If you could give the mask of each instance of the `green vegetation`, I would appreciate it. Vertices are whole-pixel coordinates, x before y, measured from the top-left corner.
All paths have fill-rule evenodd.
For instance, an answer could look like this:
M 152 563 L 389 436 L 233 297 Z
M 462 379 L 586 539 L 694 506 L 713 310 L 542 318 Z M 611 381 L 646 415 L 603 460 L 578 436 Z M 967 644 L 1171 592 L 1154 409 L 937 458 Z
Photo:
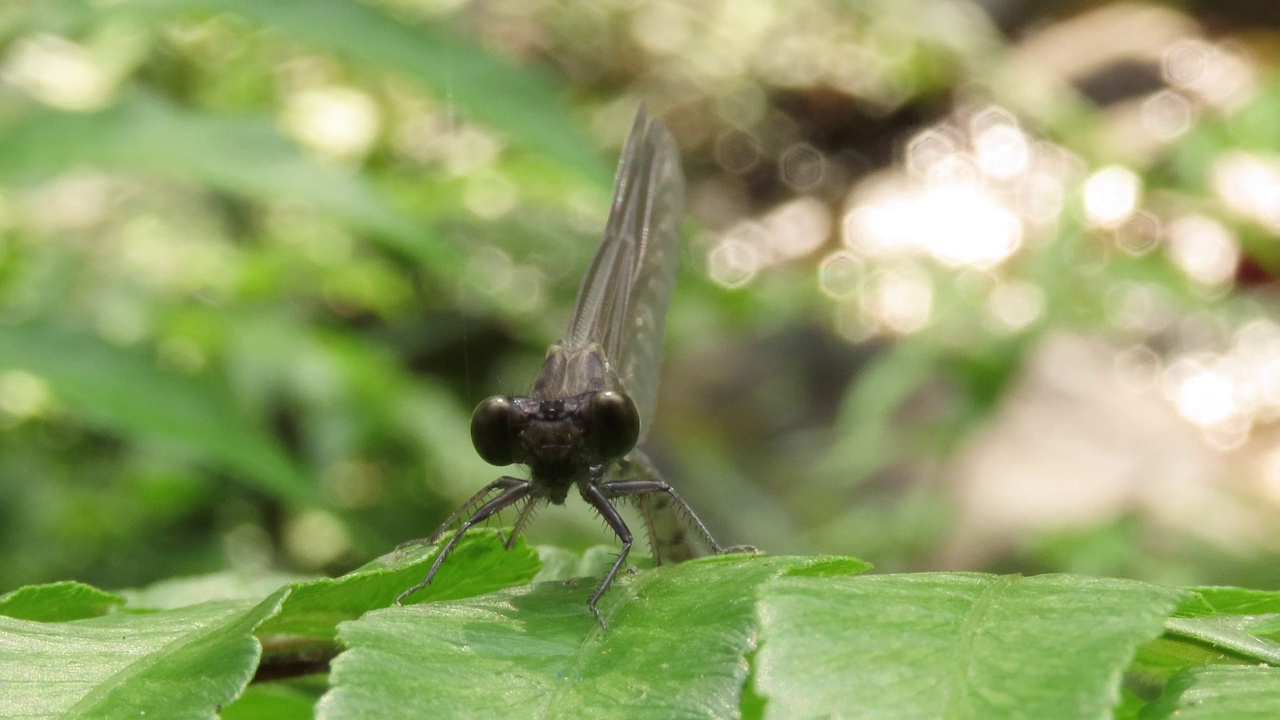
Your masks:
M 1280 718 L 1280 453 L 1273 444 L 1280 407 L 1280 321 L 1272 292 L 1280 262 L 1280 89 L 1265 29 L 1247 47 L 1214 40 L 1175 10 L 1116 5 L 1078 18 L 1024 18 L 1003 33 L 975 8 L 949 0 L 723 3 L 480 3 L 353 0 L 43 0 L 0 4 L 0 594 L 0 717 L 635 717 Z M 685 256 L 668 323 L 663 389 L 648 446 L 660 467 L 726 544 L 752 543 L 766 552 L 649 569 L 644 558 L 602 598 L 603 633 L 584 605 L 613 548 L 582 503 L 543 511 L 511 552 L 492 531 L 473 531 L 409 608 L 391 601 L 423 576 L 434 548 L 389 549 L 426 533 L 497 473 L 471 450 L 467 418 L 482 397 L 526 391 L 547 346 L 558 338 L 608 210 L 610 169 L 638 104 L 665 118 L 682 148 L 689 189 Z M 1056 46 L 1090 47 L 1090 57 L 1056 57 Z M 1098 26 L 1130 40 L 1109 48 Z

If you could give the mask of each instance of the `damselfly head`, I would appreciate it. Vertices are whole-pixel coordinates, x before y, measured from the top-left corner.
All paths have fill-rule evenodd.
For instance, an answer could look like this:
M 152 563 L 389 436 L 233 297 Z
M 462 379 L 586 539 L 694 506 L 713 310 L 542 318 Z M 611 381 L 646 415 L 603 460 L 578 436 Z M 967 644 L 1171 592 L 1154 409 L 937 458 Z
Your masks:
M 495 396 L 482 401 L 474 411 L 471 424 L 471 435 L 474 447 L 482 459 L 492 465 L 504 466 L 516 463 L 528 464 L 553 475 L 570 475 L 561 467 L 620 459 L 631 451 L 639 439 L 640 419 L 635 403 L 625 392 L 599 391 L 561 399 L 547 399 Z

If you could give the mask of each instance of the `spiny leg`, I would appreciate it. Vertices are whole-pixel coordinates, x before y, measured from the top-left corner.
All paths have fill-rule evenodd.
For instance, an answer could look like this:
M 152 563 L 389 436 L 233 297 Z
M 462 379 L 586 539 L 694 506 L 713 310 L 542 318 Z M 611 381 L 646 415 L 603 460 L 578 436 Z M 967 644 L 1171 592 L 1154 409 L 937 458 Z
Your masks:
M 540 504 L 532 497 L 526 497 L 518 512 L 517 516 L 509 535 L 504 538 L 504 545 L 505 549 L 510 550 Z
M 428 542 L 434 543 L 455 523 L 470 512 L 480 506 L 490 494 L 496 490 L 501 490 L 504 494 L 512 489 L 526 485 L 527 481 L 515 477 L 503 476 L 492 482 L 474 495 L 452 513 L 428 538 Z
M 496 490 L 501 490 L 505 492 L 526 482 L 517 478 L 503 476 L 487 485 L 460 506 L 427 537 L 410 540 L 398 544 L 395 549 L 400 550 L 406 547 L 436 543 L 444 533 L 451 526 L 486 501 L 486 498 Z
M 656 524 L 650 495 L 641 495 L 636 498 L 641 517 L 644 523 L 653 561 L 655 566 L 661 566 L 664 553 L 661 549 L 667 546 L 666 540 L 660 540 L 658 536 L 659 531 Z M 675 562 L 680 562 L 679 558 L 672 557 Z M 673 555 L 671 552 L 666 554 Z
M 650 494 L 633 495 L 643 521 L 655 566 L 667 561 L 678 563 L 695 557 L 697 552 L 687 533 L 686 524 L 673 507 L 669 496 Z M 657 469 L 643 452 L 636 450 L 618 463 L 618 474 L 629 479 L 660 479 Z
M 596 486 L 608 500 L 624 496 L 636 496 L 655 495 L 668 497 L 677 510 L 684 513 L 691 525 L 708 544 L 716 554 L 723 554 L 741 552 L 756 552 L 756 547 L 745 545 L 723 547 L 714 539 L 709 530 L 685 500 L 667 482 L 657 479 L 644 479 L 640 480 L 618 480 L 602 483 Z
M 422 581 L 398 595 L 395 601 L 395 605 L 401 605 L 405 598 L 430 584 L 445 559 L 453 550 L 467 530 L 498 512 L 522 500 L 532 492 L 533 486 L 526 481 L 515 478 L 503 477 L 489 487 L 497 486 L 497 482 L 509 481 L 503 493 L 489 501 L 476 510 L 466 521 L 462 523 L 446 544 L 440 549 L 433 563 Z
M 589 601 L 588 606 L 601 626 L 602 630 L 606 629 L 606 624 L 597 607 L 597 603 L 614 579 L 624 564 L 632 546 L 633 538 L 631 532 L 622 518 L 596 484 L 582 483 L 579 487 L 583 499 L 597 510 L 622 542 L 621 550 L 615 562 L 603 577 Z

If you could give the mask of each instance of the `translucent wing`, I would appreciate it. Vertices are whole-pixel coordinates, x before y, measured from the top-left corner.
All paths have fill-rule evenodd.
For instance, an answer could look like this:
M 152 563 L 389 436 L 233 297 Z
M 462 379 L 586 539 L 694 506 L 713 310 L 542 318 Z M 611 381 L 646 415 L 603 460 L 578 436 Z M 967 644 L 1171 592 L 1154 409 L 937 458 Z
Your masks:
M 684 185 L 677 146 L 660 120 L 649 120 L 641 107 L 628 138 L 615 180 L 612 208 L 601 245 L 583 279 L 564 345 L 572 349 L 598 343 L 640 412 L 642 439 L 652 421 L 660 364 L 664 322 L 674 282 L 679 252 L 679 225 L 683 208 Z

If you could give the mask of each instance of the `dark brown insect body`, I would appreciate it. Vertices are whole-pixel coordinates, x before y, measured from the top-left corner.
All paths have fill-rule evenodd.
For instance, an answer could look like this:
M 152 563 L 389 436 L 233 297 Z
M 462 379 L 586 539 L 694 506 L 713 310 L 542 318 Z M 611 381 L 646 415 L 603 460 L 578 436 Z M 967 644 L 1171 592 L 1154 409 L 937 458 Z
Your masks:
M 468 529 L 509 506 L 521 508 L 507 543 L 509 548 L 540 501 L 562 504 L 573 487 L 603 518 L 623 543 L 619 557 L 599 583 L 587 606 L 605 626 L 596 604 L 624 564 L 633 542 L 632 533 L 612 503 L 623 496 L 636 498 L 653 545 L 656 563 L 661 561 L 663 540 L 657 531 L 653 511 L 658 504 L 671 505 L 716 553 L 752 548 L 721 548 L 685 501 L 656 472 L 637 446 L 652 419 L 665 314 L 675 278 L 683 188 L 678 152 L 668 130 L 657 120 L 649 122 L 641 109 L 626 144 L 615 182 L 613 206 L 602 242 L 582 282 L 565 340 L 551 347 L 529 397 L 494 396 L 482 402 L 473 414 L 471 435 L 478 454 L 492 465 L 520 464 L 530 468 L 530 480 L 504 476 L 489 484 L 455 512 L 429 540 L 433 542 L 458 521 L 463 521 L 441 549 L 423 581 L 398 596 L 397 603 L 430 583 L 444 560 Z

